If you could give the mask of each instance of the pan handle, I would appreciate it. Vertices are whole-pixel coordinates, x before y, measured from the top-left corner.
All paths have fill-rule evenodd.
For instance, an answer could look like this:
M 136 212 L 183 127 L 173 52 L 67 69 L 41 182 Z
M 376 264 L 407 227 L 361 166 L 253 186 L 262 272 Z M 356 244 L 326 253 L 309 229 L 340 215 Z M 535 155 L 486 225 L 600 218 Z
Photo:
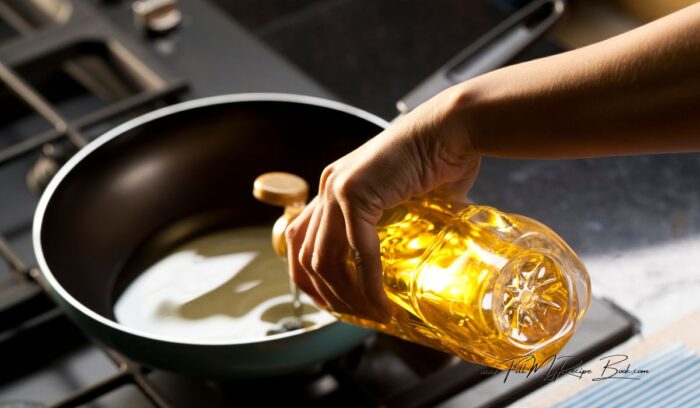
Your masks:
M 503 66 L 533 43 L 553 26 L 556 21 L 562 16 L 565 8 L 565 0 L 536 0 L 524 7 L 469 46 L 452 59 L 397 102 L 397 109 L 403 114 L 413 109 L 441 91 L 451 86 Z

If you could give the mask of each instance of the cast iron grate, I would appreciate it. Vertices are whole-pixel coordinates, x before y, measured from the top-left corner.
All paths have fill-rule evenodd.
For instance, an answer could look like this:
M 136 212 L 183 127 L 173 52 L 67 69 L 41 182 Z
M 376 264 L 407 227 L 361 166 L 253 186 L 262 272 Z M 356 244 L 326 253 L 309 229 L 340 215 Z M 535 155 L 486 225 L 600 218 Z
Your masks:
M 0 146 L 0 167 L 34 154 L 40 157 L 27 176 L 30 189 L 40 191 L 63 161 L 90 141 L 83 130 L 113 120 L 118 120 L 176 101 L 177 95 L 187 87 L 185 81 L 169 72 L 135 40 L 126 36 L 83 1 L 71 0 L 71 15 L 64 21 L 29 25 L 21 17 L 38 17 L 42 10 L 29 10 L 29 3 L 5 2 L 0 11 L 0 19 L 12 35 L 4 36 L 0 48 L 0 82 L 4 87 L 0 95 L 4 106 L 3 127 L 17 119 L 44 120 L 47 124 L 38 133 L 23 134 L 18 137 L 5 131 L 3 142 L 11 141 Z M 7 237 L 0 233 L 0 257 L 9 267 L 11 275 L 0 282 L 0 345 L 3 349 L 3 361 L 11 367 L 23 367 L 11 373 L 16 376 L 23 369 L 31 369 L 32 365 L 22 353 L 13 353 L 13 344 L 25 350 L 32 348 L 30 332 L 37 330 L 57 329 L 68 324 L 64 316 L 50 300 L 39 283 L 37 270 L 13 250 Z M 129 361 L 111 350 L 101 347 L 118 368 L 117 373 L 56 402 L 51 406 L 64 407 L 80 406 L 126 384 L 134 384 L 157 407 L 171 407 L 147 380 L 148 369 Z M 71 347 L 67 343 L 84 341 L 70 330 L 53 347 Z M 42 354 L 41 348 L 35 348 L 37 354 Z

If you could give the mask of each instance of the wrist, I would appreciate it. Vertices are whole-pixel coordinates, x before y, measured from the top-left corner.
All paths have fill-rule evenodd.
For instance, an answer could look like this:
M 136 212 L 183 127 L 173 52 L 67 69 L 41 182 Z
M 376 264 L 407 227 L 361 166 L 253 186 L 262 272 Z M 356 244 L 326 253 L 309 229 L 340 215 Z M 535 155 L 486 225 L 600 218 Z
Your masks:
M 477 94 L 473 85 L 472 87 L 471 80 L 451 87 L 441 93 L 441 99 L 445 116 L 445 143 L 449 151 L 457 157 L 462 157 L 472 155 L 480 155 L 478 144 L 478 135 L 475 129 L 473 121 L 470 118 L 477 102 Z

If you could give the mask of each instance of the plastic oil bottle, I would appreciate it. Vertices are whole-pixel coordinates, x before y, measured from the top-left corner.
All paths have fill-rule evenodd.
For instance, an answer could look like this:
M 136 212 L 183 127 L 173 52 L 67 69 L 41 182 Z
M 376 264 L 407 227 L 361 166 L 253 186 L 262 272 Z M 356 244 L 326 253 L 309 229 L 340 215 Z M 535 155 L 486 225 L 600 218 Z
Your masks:
M 473 205 L 458 209 L 435 198 L 420 197 L 412 199 L 386 211 L 377 226 L 383 265 L 383 280 L 386 293 L 395 306 L 389 321 L 384 324 L 350 315 L 334 313 L 340 320 L 368 327 L 453 354 L 472 362 L 502 369 L 513 368 L 528 369 L 535 363 L 541 365 L 558 353 L 574 332 L 590 301 L 590 282 L 586 269 L 571 248 L 553 231 L 539 222 L 519 215 L 507 214 L 490 207 Z M 299 208 L 299 200 L 305 201 L 308 189 L 302 178 L 285 173 L 270 173 L 257 178 L 254 190 L 256 197 L 268 203 Z M 275 230 L 282 231 L 293 218 L 285 215 L 276 223 Z M 296 198 L 285 201 L 279 198 L 285 195 Z M 296 215 L 299 211 L 284 211 Z M 276 244 L 280 248 L 278 234 Z

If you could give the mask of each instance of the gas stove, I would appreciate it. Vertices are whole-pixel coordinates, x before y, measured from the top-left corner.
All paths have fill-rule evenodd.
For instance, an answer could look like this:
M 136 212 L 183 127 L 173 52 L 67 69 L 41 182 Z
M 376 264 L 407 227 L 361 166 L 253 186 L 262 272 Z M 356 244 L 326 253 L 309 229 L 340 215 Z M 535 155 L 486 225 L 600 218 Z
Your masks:
M 89 2 L 85 0 L 0 1 L 0 99 L 3 109 L 0 115 L 0 360 L 5 369 L 0 372 L 0 407 L 78 406 L 131 407 L 229 406 L 248 402 L 346 406 L 427 406 L 440 403 L 476 406 L 500 405 L 511 402 L 545 383 L 538 377 L 503 382 L 497 373 L 438 352 L 383 335 L 372 336 L 363 345 L 338 358 L 292 376 L 222 383 L 186 378 L 139 365 L 89 339 L 62 314 L 34 279 L 37 273 L 31 245 L 31 223 L 38 195 L 59 166 L 74 152 L 115 124 L 163 105 L 204 96 L 236 92 L 288 92 L 338 99 L 210 4 L 200 0 L 180 0 L 175 19 L 179 26 L 166 33 L 148 32 L 149 20 L 134 26 L 130 2 Z M 630 337 L 638 330 L 634 320 L 608 302 L 595 299 L 587 317 L 564 351 L 588 359 Z

